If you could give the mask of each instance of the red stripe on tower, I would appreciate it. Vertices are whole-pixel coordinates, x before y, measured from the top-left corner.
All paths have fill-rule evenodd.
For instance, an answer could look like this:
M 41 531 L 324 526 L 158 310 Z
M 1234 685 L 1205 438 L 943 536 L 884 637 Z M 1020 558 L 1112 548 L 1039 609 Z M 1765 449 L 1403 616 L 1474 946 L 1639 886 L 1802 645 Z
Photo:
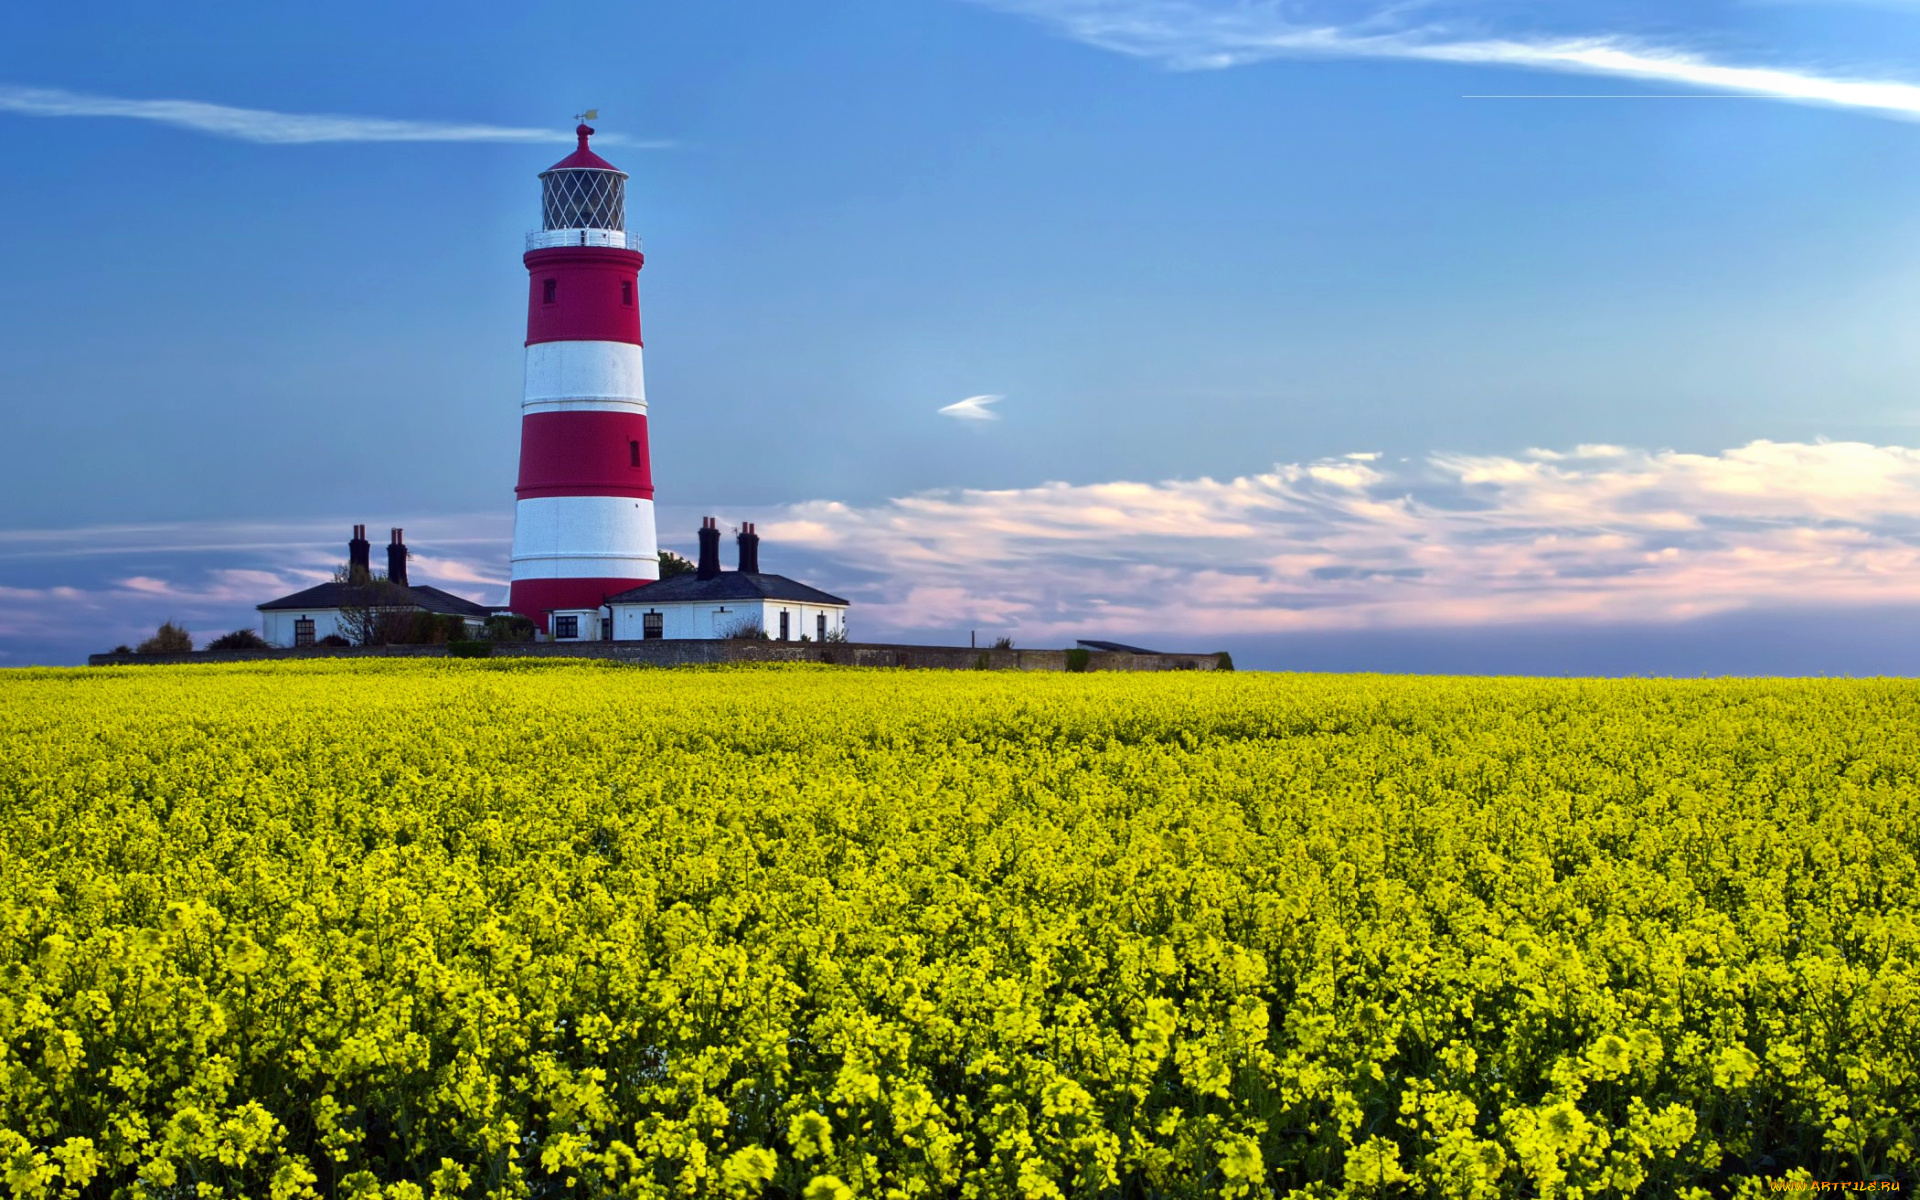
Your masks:
M 644 415 L 614 411 L 566 411 L 531 413 L 523 418 L 518 494 L 520 498 L 544 496 L 614 495 L 652 499 L 653 492 L 647 446 L 647 419 Z
M 548 632 L 553 614 L 573 610 L 591 619 L 568 622 L 585 637 L 596 636 L 600 621 L 590 618 L 607 596 L 658 579 L 637 280 L 644 261 L 635 236 L 625 230 L 625 175 L 587 148 L 592 128 L 580 125 L 578 150 L 540 175 L 543 187 L 542 229 L 530 236 L 523 260 L 529 272 L 526 379 L 510 606 Z
M 531 276 L 527 344 L 573 340 L 601 340 L 642 344 L 637 293 L 637 274 L 645 261 L 639 252 L 596 247 L 569 247 L 528 251 L 522 258 Z

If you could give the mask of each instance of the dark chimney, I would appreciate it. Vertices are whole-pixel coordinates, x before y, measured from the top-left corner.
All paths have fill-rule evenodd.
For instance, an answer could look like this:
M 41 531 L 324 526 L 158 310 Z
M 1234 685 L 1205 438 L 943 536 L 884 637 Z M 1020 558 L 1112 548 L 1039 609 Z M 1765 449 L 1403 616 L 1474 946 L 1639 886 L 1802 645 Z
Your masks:
M 403 541 L 403 530 L 399 528 L 392 528 L 390 538 L 390 542 L 387 548 L 388 570 L 388 577 L 391 582 L 404 587 L 408 585 L 407 570 L 406 566 L 408 551 Z
M 355 524 L 349 544 L 349 583 L 363 584 L 370 581 L 370 545 L 365 536 L 365 524 Z
M 759 538 L 752 523 L 744 523 L 737 537 L 739 564 L 739 572 L 753 574 L 759 574 L 758 553 Z
M 697 578 L 701 580 L 711 580 L 721 574 L 720 555 L 720 534 L 715 517 L 705 517 L 699 533 L 699 555 L 697 567 Z

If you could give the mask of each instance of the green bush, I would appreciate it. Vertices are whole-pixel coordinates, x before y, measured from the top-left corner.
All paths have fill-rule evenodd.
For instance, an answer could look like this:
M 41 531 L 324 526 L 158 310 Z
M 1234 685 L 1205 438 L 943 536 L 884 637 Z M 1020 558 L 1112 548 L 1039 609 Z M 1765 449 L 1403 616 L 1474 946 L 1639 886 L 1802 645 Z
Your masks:
M 262 650 L 271 648 L 261 635 L 249 628 L 242 628 L 217 637 L 206 646 L 207 650 Z
M 154 636 L 142 642 L 137 649 L 137 653 L 148 654 L 188 653 L 193 650 L 192 638 L 188 632 L 172 620 L 168 620 L 159 627 Z
M 449 657 L 462 658 L 478 658 L 491 657 L 493 652 L 493 643 L 486 640 L 452 640 L 447 643 Z
M 534 641 L 535 625 L 531 619 L 515 614 L 488 616 L 483 636 L 487 641 L 498 643 L 521 643 Z
M 1091 658 L 1091 653 L 1086 647 L 1076 647 L 1066 651 L 1065 669 L 1070 672 L 1084 672 L 1088 670 Z
M 1216 654 L 1216 670 L 1230 672 L 1234 671 L 1235 667 L 1230 652 L 1222 651 Z

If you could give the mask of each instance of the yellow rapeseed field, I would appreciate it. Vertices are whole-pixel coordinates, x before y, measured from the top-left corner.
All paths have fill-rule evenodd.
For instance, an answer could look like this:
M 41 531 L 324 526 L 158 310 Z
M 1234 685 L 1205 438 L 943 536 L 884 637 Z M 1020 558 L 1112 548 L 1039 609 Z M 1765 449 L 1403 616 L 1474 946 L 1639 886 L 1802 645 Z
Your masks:
M 521 660 L 22 671 L 0 674 L 0 1163 L 18 1197 L 739 1197 L 1558 1196 L 1771 1194 L 1786 1181 L 1912 1180 L 1920 1115 L 1920 685 L 1892 681 L 1614 682 L 1230 675 L 1036 675 L 782 668 L 669 671 Z

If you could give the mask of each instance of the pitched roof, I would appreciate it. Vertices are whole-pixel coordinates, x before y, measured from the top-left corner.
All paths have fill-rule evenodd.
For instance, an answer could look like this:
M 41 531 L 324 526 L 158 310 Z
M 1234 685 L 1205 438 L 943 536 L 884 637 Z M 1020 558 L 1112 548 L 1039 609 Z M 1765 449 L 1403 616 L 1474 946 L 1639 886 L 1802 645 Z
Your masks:
M 825 605 L 850 606 L 848 601 L 778 574 L 722 572 L 710 579 L 700 579 L 696 573 L 690 572 L 623 592 L 608 599 L 608 604 L 651 604 L 667 602 L 706 602 L 766 600 Z
M 429 611 L 481 618 L 485 618 L 497 610 L 488 606 L 477 603 L 428 585 L 411 585 L 409 589 L 415 596 L 424 596 L 438 602 L 439 607 L 429 607 Z
M 329 582 L 257 605 L 258 610 L 310 609 L 314 610 L 337 609 L 345 607 L 415 607 L 429 612 L 484 619 L 491 612 L 487 607 L 427 585 L 371 588 L 365 585 Z

